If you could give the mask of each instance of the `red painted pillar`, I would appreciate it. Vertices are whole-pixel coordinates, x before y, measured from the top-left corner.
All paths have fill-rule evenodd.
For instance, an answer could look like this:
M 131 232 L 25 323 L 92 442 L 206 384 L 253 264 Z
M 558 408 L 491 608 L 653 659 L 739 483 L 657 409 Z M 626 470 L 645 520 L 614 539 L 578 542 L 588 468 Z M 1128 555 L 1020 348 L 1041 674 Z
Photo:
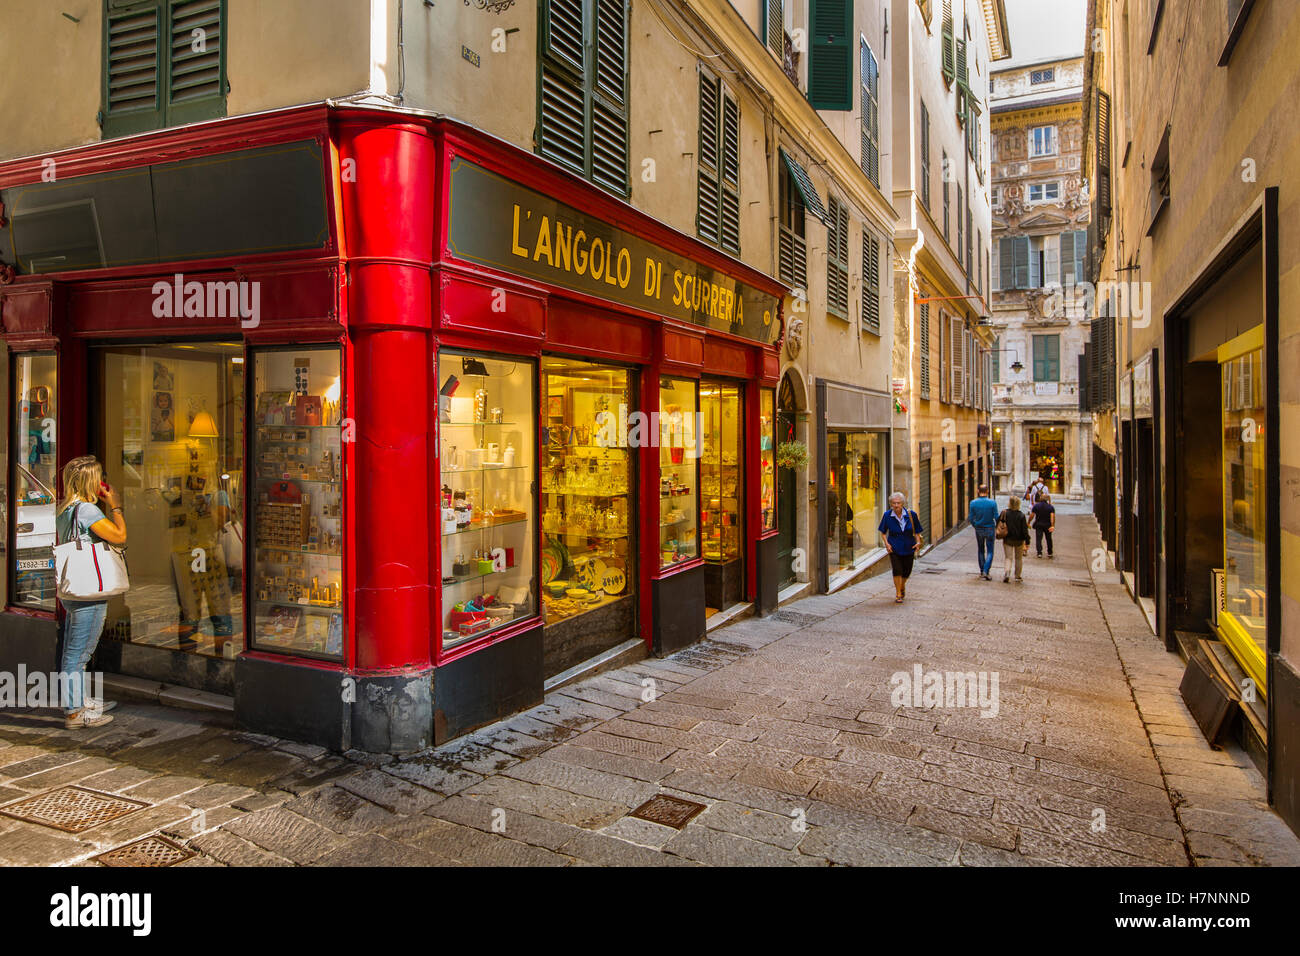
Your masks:
M 432 290 L 431 278 L 436 190 L 435 140 L 419 123 L 372 113 L 365 117 L 343 115 L 334 125 L 340 162 L 344 247 L 348 276 L 349 394 L 348 413 L 355 423 L 350 479 L 355 665 L 359 671 L 390 671 L 430 667 L 430 516 L 432 488 L 429 471 Z

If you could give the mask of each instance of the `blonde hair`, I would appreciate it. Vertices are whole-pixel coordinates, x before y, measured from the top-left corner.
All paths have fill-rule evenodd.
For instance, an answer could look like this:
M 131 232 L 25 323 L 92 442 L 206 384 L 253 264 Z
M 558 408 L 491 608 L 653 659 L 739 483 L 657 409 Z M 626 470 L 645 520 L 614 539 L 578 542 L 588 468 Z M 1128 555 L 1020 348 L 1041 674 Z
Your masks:
M 1020 510 L 1020 500 L 1013 494 L 1009 500 L 1009 505 L 1010 509 L 1018 511 Z
M 95 456 L 88 455 L 75 458 L 67 462 L 63 468 L 62 475 L 65 496 L 60 507 L 60 511 L 79 503 L 96 503 L 100 496 L 99 488 L 103 478 L 103 467 Z

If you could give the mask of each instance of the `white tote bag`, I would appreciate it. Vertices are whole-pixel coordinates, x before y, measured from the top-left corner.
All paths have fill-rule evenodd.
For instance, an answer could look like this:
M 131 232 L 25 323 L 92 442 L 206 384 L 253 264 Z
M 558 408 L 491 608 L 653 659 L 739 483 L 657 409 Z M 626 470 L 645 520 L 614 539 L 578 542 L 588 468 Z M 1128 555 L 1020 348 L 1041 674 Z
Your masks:
M 219 536 L 224 562 L 228 570 L 235 571 L 242 571 L 244 563 L 244 534 L 242 524 L 239 520 L 230 520 L 222 527 Z
M 89 533 L 83 541 L 78 524 L 76 504 L 71 519 L 71 539 L 56 544 L 54 551 L 57 580 L 57 594 L 60 599 L 78 601 L 100 601 L 124 593 L 129 589 L 129 581 L 124 550 L 102 541 L 95 541 Z

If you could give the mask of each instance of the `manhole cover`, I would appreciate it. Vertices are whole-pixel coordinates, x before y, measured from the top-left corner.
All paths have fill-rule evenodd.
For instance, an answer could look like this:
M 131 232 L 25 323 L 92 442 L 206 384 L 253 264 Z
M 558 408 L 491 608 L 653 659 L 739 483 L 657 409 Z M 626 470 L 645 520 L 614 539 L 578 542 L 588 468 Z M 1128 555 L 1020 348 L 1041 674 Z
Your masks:
M 1067 627 L 1064 622 L 1050 619 L 1042 619 L 1026 617 L 1021 617 L 1021 623 L 1063 630 Z
M 72 833 L 78 833 L 150 806 L 146 803 L 72 786 L 68 786 L 8 804 L 0 808 L 1 814 L 23 821 L 54 828 Z
M 157 836 L 150 836 L 99 855 L 92 858 L 105 866 L 118 867 L 165 867 L 174 865 L 195 856 L 195 852 L 163 837 Z
M 771 620 L 805 626 L 817 623 L 825 620 L 824 616 L 815 615 L 802 612 L 783 610 L 785 611 L 778 611 L 770 616 Z
M 664 794 L 658 794 L 627 815 L 681 830 L 695 815 L 707 808 L 703 805 Z

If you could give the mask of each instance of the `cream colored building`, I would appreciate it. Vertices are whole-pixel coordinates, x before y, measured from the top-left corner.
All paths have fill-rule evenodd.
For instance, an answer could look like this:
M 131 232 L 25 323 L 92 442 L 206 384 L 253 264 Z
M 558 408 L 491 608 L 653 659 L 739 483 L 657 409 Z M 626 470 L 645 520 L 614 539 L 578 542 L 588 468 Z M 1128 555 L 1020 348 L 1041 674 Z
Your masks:
M 1021 493 L 1039 476 L 1054 496 L 1079 499 L 1092 493 L 1091 416 L 1080 406 L 1078 361 L 1090 333 L 1085 291 L 1089 202 L 1081 168 L 1083 59 L 1079 57 L 1014 63 L 992 75 L 992 202 L 993 206 L 992 313 L 996 344 L 993 356 L 993 426 L 996 476 L 1000 491 Z
M 1300 41 L 1300 6 L 1283 3 L 1197 3 L 1190 0 L 1091 0 L 1085 57 L 1084 158 L 1093 198 L 1094 268 L 1099 293 L 1090 352 L 1115 366 L 1094 403 L 1097 460 L 1114 473 L 1114 489 L 1096 495 L 1096 513 L 1125 583 L 1167 649 L 1201 661 L 1229 707 L 1225 733 L 1238 739 L 1267 777 L 1271 802 L 1293 829 L 1300 829 L 1300 516 L 1293 489 L 1300 483 L 1300 405 L 1300 222 L 1294 185 L 1300 181 L 1300 131 L 1295 44 Z
M 910 502 L 926 524 L 928 541 L 935 541 L 963 522 L 970 499 L 990 477 L 989 382 L 993 337 L 987 324 L 991 237 L 988 88 L 993 63 L 1010 55 L 1005 13 L 1000 2 L 893 0 L 892 29 L 895 33 L 894 81 L 894 205 L 899 214 L 894 264 L 895 310 L 893 373 L 897 400 L 895 419 L 895 484 L 909 492 Z

